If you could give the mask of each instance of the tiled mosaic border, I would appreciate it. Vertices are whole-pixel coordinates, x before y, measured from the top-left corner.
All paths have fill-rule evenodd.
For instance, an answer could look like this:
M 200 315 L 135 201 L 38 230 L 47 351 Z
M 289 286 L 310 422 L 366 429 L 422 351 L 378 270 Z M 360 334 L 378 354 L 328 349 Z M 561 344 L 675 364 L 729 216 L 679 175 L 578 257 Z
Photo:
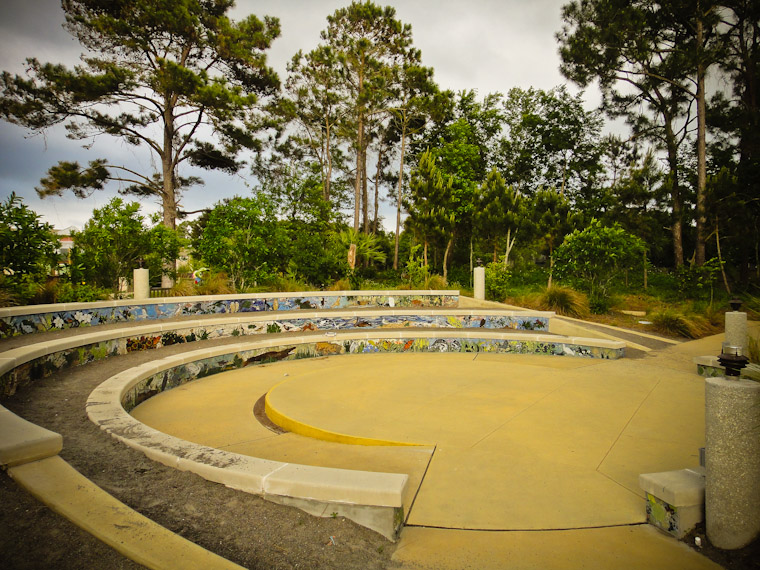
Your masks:
M 427 338 L 358 339 L 294 343 L 249 350 L 239 351 L 198 360 L 175 367 L 146 378 L 137 384 L 123 397 L 122 404 L 128 412 L 138 404 L 159 393 L 200 378 L 257 364 L 288 360 L 349 354 L 392 353 L 468 352 L 473 353 L 483 352 L 502 354 L 536 354 L 593 358 L 613 359 L 622 357 L 623 349 L 574 345 L 570 343 L 506 339 L 433 337 Z
M 459 291 L 424 291 L 369 292 L 309 292 L 294 294 L 285 294 L 201 297 L 164 299 L 153 302 L 118 302 L 63 305 L 58 309 L 53 305 L 0 309 L 0 339 L 15 336 L 49 331 L 134 321 L 168 319 L 186 316 L 271 311 L 344 309 L 349 308 L 458 307 Z
M 125 333 L 124 337 L 80 346 L 50 354 L 21 365 L 0 377 L 0 395 L 7 396 L 14 394 L 18 387 L 52 374 L 64 368 L 84 364 L 112 356 L 201 340 L 262 334 L 344 330 L 369 328 L 373 329 L 392 328 L 451 328 L 460 329 L 477 328 L 495 330 L 533 331 L 546 332 L 549 326 L 549 317 L 538 315 L 440 315 L 399 315 L 324 317 L 314 318 L 280 318 L 269 320 L 259 320 L 248 323 L 231 323 L 213 326 L 198 326 L 179 328 L 158 333 L 129 335 Z

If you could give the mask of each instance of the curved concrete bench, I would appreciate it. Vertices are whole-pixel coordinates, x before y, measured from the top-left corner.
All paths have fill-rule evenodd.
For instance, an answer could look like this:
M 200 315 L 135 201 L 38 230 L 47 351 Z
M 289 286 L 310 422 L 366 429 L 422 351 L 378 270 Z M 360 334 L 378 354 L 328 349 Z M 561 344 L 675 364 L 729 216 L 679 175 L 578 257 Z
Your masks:
M 141 300 L 119 300 L 88 303 L 71 303 L 0 308 L 0 339 L 24 334 L 142 320 L 158 320 L 197 315 L 248 312 L 303 310 L 323 310 L 368 307 L 454 307 L 458 306 L 459 290 L 379 290 L 375 291 L 318 291 L 177 297 Z
M 122 372 L 110 378 L 93 391 L 87 402 L 87 411 L 90 419 L 111 435 L 155 460 L 178 469 L 191 471 L 207 479 L 281 503 L 299 507 L 312 514 L 323 515 L 337 513 L 393 539 L 403 519 L 402 496 L 409 477 L 404 474 L 364 472 L 283 463 L 246 456 L 188 442 L 146 426 L 131 416 L 127 411 L 151 396 L 199 378 L 241 367 L 280 360 L 352 353 L 422 351 L 465 351 L 514 352 L 516 342 L 518 352 L 533 352 L 536 346 L 561 346 L 560 355 L 569 346 L 581 347 L 580 341 L 592 341 L 596 347 L 622 351 L 623 343 L 588 339 L 567 339 L 550 335 L 515 334 L 496 331 L 471 331 L 458 329 L 449 331 L 416 329 L 401 331 L 355 331 L 264 339 L 198 350 L 157 360 Z
M 260 314 L 250 313 L 183 319 L 169 323 L 160 321 L 143 324 L 127 323 L 118 328 L 83 330 L 81 334 L 26 345 L 0 353 L 0 395 L 12 395 L 18 386 L 68 367 L 138 350 L 158 348 L 169 345 L 223 337 L 325 330 L 422 327 L 453 328 L 502 329 L 521 331 L 548 331 L 552 313 L 537 311 L 508 311 L 488 309 L 469 310 L 463 309 L 382 309 L 311 311 Z

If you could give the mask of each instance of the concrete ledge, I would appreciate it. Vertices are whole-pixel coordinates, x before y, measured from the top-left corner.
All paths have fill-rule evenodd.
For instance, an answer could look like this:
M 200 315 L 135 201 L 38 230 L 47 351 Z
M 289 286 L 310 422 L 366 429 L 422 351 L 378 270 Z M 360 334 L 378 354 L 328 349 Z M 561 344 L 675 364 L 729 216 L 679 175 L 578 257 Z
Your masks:
M 23 419 L 0 405 L 0 467 L 11 467 L 57 455 L 62 449 L 62 436 L 56 433 Z
M 148 568 L 159 570 L 178 568 L 189 570 L 233 570 L 241 567 L 181 537 L 131 509 L 95 485 L 59 457 L 51 457 L 43 460 L 9 468 L 8 473 L 19 485 L 44 504 L 132 560 Z
M 643 474 L 639 476 L 640 487 L 647 493 L 647 519 L 649 523 L 667 532 L 680 539 L 704 519 L 705 485 L 705 471 L 701 466 L 689 469 L 656 473 Z
M 169 466 L 195 473 L 206 479 L 243 491 L 256 494 L 283 504 L 304 505 L 309 513 L 322 512 L 326 516 L 336 513 L 350 518 L 394 540 L 401 520 L 403 493 L 408 481 L 407 474 L 378 473 L 335 469 L 271 461 L 232 453 L 188 442 L 153 429 L 141 423 L 128 414 L 122 405 L 122 401 L 130 390 L 142 380 L 200 357 L 212 357 L 220 352 L 243 347 L 235 345 L 170 357 L 155 361 L 149 366 L 137 367 L 111 377 L 92 392 L 87 403 L 87 412 L 90 419 L 108 433 L 133 448 L 141 451 L 151 458 Z

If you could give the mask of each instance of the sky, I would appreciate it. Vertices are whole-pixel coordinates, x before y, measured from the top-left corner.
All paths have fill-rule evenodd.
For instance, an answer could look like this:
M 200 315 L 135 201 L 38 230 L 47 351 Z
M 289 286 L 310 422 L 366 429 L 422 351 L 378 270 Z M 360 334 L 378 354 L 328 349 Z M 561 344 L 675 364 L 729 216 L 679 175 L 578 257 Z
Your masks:
M 507 93 L 512 87 L 548 89 L 567 82 L 559 72 L 559 56 L 555 33 L 561 29 L 561 8 L 568 0 L 427 0 L 375 1 L 378 5 L 395 7 L 397 20 L 411 25 L 414 45 L 421 50 L 423 64 L 434 69 L 434 78 L 441 88 L 456 91 L 474 89 L 481 96 L 494 92 Z M 34 189 L 49 168 L 62 160 L 77 161 L 83 165 L 94 159 L 103 157 L 150 172 L 154 166 L 147 148 L 130 146 L 105 135 L 89 141 L 68 140 L 62 127 L 51 129 L 43 134 L 36 134 L 0 120 L 0 197 L 4 202 L 12 191 L 47 222 L 60 229 L 74 226 L 81 229 L 95 208 L 101 207 L 117 194 L 115 183 L 85 200 L 76 199 L 70 192 L 61 197 L 39 198 Z M 59 0 L 0 0 L 0 70 L 16 73 L 25 72 L 24 59 L 32 57 L 45 62 L 75 65 L 82 51 L 81 45 L 61 27 L 64 19 Z M 252 13 L 261 18 L 266 15 L 280 18 L 281 34 L 268 52 L 268 62 L 284 82 L 287 63 L 299 49 L 309 51 L 318 45 L 320 32 L 326 28 L 327 16 L 350 4 L 350 0 L 238 0 L 230 16 L 237 20 Z M 227 197 L 250 195 L 251 176 L 245 170 L 234 176 L 200 171 L 206 185 L 189 189 L 182 197 L 182 207 L 190 211 L 207 207 Z M 592 88 L 585 92 L 586 108 L 593 109 L 598 103 L 598 93 Z M 159 206 L 150 200 L 143 200 L 143 213 L 158 212 Z M 380 212 L 388 221 L 395 217 L 389 204 Z M 570 93 L 580 90 L 569 83 Z

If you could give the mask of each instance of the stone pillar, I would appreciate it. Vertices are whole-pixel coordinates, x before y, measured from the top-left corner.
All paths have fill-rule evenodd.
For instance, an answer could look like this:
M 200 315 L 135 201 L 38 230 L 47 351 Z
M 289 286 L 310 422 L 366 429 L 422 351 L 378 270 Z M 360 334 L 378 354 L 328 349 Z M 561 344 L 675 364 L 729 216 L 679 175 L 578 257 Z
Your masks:
M 738 311 L 730 311 L 725 313 L 725 342 L 731 346 L 736 346 L 741 348 L 740 355 L 746 355 L 748 343 L 747 342 L 747 313 Z
M 133 269 L 134 299 L 137 300 L 150 299 L 149 270 L 144 268 Z
M 706 382 L 705 402 L 706 468 L 705 502 L 707 535 L 713 545 L 722 549 L 738 549 L 747 545 L 760 535 L 760 383 L 744 379 L 708 378 Z
M 474 294 L 474 298 L 480 300 L 485 300 L 485 268 L 480 266 L 474 268 L 473 272 Z

